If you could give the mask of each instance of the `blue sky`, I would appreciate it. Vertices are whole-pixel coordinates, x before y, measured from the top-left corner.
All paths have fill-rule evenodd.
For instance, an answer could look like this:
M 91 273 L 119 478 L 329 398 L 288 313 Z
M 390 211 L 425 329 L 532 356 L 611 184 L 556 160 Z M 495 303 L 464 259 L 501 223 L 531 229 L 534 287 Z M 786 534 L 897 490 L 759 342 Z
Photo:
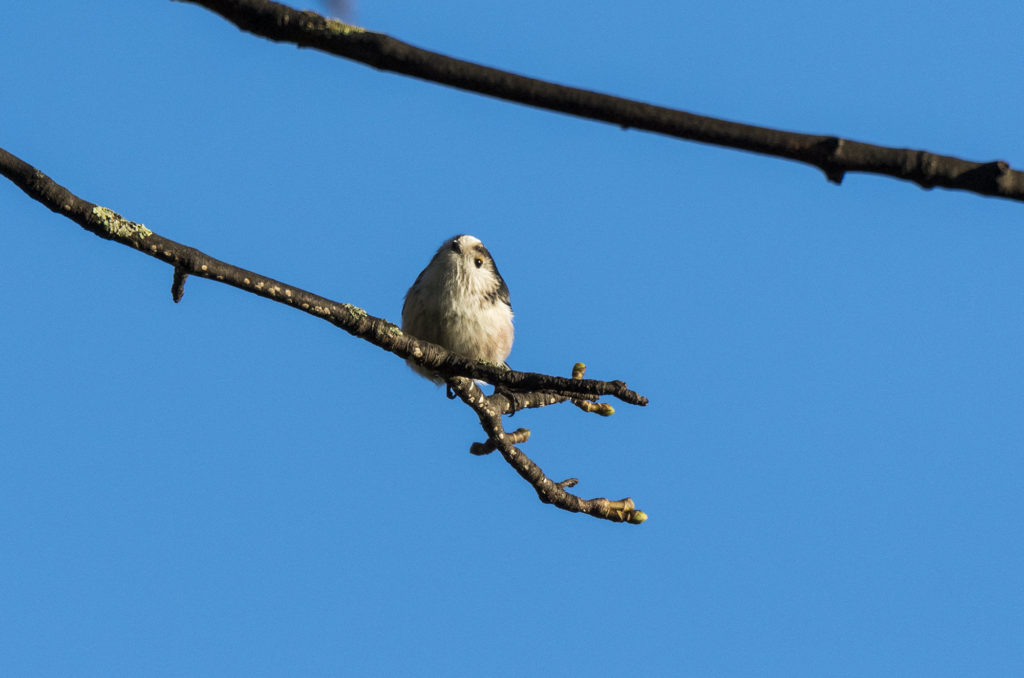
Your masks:
M 0 674 L 34 676 L 528 675 L 549 669 L 569 675 L 795 676 L 1015 676 L 1024 671 L 1024 361 L 1024 205 L 856 174 L 838 188 L 804 165 L 620 129 L 472 95 L 244 34 L 211 12 L 179 2 L 51 2 L 7 6 L 0 41 L 0 144 L 81 195 L 211 255 L 397 321 L 404 292 L 444 237 L 471 232 L 487 243 L 511 289 L 518 337 L 509 362 L 519 369 L 564 374 L 582 360 L 594 378 L 623 379 L 652 401 L 603 420 L 566 407 L 519 413 L 511 423 L 534 431 L 524 450 L 554 478 L 579 476 L 581 496 L 632 497 L 651 519 L 639 528 L 608 523 L 546 507 L 500 458 L 467 454 L 480 433 L 475 416 L 389 354 L 295 311 L 208 281 L 190 279 L 183 303 L 171 303 L 169 267 L 80 230 L 1 180 L 0 351 Z M 432 50 L 542 78 L 744 122 L 1024 166 L 1020 121 L 1024 17 L 1017 2 L 705 3 L 396 2 L 360 0 L 352 21 Z

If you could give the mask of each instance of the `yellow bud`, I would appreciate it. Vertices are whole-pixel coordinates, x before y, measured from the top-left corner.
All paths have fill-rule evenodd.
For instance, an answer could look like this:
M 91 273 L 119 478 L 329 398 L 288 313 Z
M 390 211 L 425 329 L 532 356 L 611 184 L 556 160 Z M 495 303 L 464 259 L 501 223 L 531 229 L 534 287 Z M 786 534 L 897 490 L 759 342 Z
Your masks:
M 632 514 L 627 521 L 633 524 L 640 524 L 646 521 L 648 517 L 647 514 L 639 510 L 635 510 Z

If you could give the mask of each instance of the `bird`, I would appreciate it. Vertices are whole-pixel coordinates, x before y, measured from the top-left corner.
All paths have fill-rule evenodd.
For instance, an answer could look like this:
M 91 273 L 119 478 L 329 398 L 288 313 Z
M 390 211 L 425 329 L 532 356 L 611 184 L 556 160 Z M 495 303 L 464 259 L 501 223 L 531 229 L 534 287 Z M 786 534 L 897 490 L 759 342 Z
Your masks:
M 463 234 L 452 237 L 443 243 L 406 293 L 402 311 L 402 331 L 445 348 L 468 359 L 502 365 L 510 353 L 514 338 L 513 315 L 508 288 L 488 250 L 476 236 Z M 407 360 L 412 370 L 438 384 L 445 380 L 438 373 Z

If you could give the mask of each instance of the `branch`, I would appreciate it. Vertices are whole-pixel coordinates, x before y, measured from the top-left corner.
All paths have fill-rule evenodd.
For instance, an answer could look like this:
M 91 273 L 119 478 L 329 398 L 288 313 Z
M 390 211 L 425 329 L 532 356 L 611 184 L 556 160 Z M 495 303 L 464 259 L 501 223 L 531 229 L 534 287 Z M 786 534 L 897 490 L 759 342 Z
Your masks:
M 612 416 L 615 411 L 611 405 L 574 397 L 570 394 L 565 394 L 553 391 L 534 391 L 523 393 L 518 392 L 497 390 L 494 395 L 488 397 L 489 406 L 499 414 L 513 414 L 519 410 L 543 407 L 568 401 L 585 412 L 593 413 L 603 416 Z M 572 380 L 582 380 L 586 369 L 585 363 L 576 363 L 572 369 Z
M 533 486 L 541 501 L 571 512 L 583 513 L 614 522 L 643 523 L 648 517 L 644 512 L 636 509 L 632 499 L 610 500 L 604 498 L 584 499 L 568 492 L 566 488 L 575 486 L 578 481 L 574 478 L 556 483 L 547 477 L 540 468 L 514 444 L 523 442 L 531 436 L 527 429 L 520 429 L 510 434 L 505 432 L 501 420 L 503 409 L 486 396 L 472 380 L 461 377 L 456 377 L 448 380 L 448 384 L 461 400 L 475 411 L 488 438 L 486 443 L 475 443 L 470 451 L 478 455 L 485 454 L 495 449 L 500 451 L 505 461 L 515 469 L 518 474 Z
M 577 380 L 535 373 L 514 371 L 502 366 L 467 359 L 444 348 L 402 332 L 400 328 L 387 320 L 369 315 L 366 311 L 351 304 L 336 302 L 262 275 L 223 262 L 195 249 L 162 237 L 141 224 L 130 221 L 113 211 L 79 198 L 43 173 L 0 148 L 0 172 L 33 198 L 55 212 L 67 217 L 95 235 L 127 245 L 175 267 L 172 294 L 177 302 L 184 292 L 185 275 L 193 275 L 217 281 L 292 307 L 324 320 L 354 335 L 403 358 L 408 358 L 446 377 L 465 376 L 516 391 L 550 391 L 587 400 L 606 395 L 613 396 L 629 404 L 647 405 L 647 398 L 632 391 L 621 381 Z
M 831 182 L 840 183 L 847 171 L 879 174 L 914 182 L 927 189 L 937 186 L 1015 200 L 1024 201 L 1024 172 L 1012 170 L 1006 161 L 976 162 L 919 150 L 885 147 L 829 136 L 803 134 L 737 123 L 534 79 L 428 51 L 385 35 L 267 0 L 177 0 L 201 5 L 225 17 L 243 30 L 274 40 L 314 48 L 379 68 L 523 104 L 689 140 L 791 159 L 820 168 Z
M 126 245 L 173 266 L 172 297 L 176 303 L 183 297 L 187 275 L 195 275 L 220 282 L 309 313 L 402 358 L 409 358 L 446 376 L 456 393 L 479 414 L 488 439 L 510 464 L 535 487 L 542 501 L 570 511 L 581 512 L 614 521 L 643 522 L 647 515 L 635 510 L 630 499 L 613 502 L 603 499 L 583 500 L 564 491 L 574 482 L 552 483 L 535 464 L 513 446 L 530 437 L 525 429 L 506 435 L 501 426 L 501 415 L 527 407 L 538 407 L 570 400 L 583 409 L 601 414 L 610 414 L 608 405 L 590 402 L 602 395 L 612 395 L 627 403 L 646 405 L 648 399 L 628 389 L 624 382 L 582 379 L 584 367 L 579 363 L 570 379 L 513 370 L 465 358 L 403 332 L 395 325 L 350 304 L 336 302 L 213 258 L 193 248 L 159 236 L 142 224 L 133 222 L 108 209 L 79 198 L 41 172 L 0 147 L 0 172 L 34 199 L 100 237 Z M 485 380 L 503 389 L 488 400 L 472 380 Z M 478 455 L 490 451 L 475 446 Z

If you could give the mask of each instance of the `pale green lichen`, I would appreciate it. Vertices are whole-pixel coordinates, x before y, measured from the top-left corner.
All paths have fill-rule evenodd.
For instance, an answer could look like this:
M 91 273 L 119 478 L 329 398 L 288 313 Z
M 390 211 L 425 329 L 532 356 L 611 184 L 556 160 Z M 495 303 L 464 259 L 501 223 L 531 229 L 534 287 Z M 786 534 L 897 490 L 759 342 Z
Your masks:
M 359 33 L 366 33 L 367 29 L 354 25 L 345 23 L 335 19 L 326 19 L 325 24 L 326 28 L 332 32 L 343 35 L 347 35 Z
M 369 315 L 364 309 L 360 308 L 348 303 L 344 303 L 340 306 L 356 317 L 363 318 Z
M 92 214 L 103 226 L 104 231 L 114 238 L 122 240 L 143 239 L 154 233 L 143 225 L 128 220 L 110 209 L 98 205 L 93 207 Z

